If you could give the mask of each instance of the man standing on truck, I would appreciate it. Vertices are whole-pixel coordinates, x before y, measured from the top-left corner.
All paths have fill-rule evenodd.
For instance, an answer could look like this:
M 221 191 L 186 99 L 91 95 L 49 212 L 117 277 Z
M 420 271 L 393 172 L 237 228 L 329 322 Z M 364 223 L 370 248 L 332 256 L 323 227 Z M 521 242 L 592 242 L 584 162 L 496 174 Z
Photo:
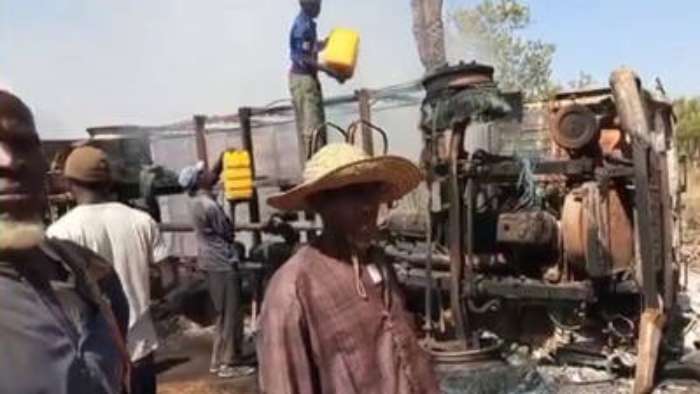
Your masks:
M 396 200 L 417 187 L 422 178 L 420 170 L 408 160 L 393 156 L 369 157 L 359 149 L 349 144 L 329 144 L 313 156 L 304 169 L 304 183 L 285 193 L 268 199 L 269 206 L 288 211 L 313 210 L 321 215 L 323 223 L 322 234 L 308 246 L 303 247 L 276 272 L 267 289 L 260 319 L 260 333 L 257 341 L 261 392 L 268 394 L 375 393 L 430 394 L 439 392 L 428 355 L 418 344 L 412 318 L 406 310 L 393 267 L 385 260 L 381 250 L 373 245 L 378 233 L 377 217 L 380 204 Z
M 210 364 L 210 372 L 222 378 L 240 377 L 254 373 L 254 369 L 244 365 L 242 358 L 242 347 L 244 339 L 244 317 L 242 306 L 241 278 L 238 264 L 242 253 L 236 246 L 234 238 L 234 227 L 221 206 L 217 203 L 212 190 L 217 180 L 216 174 L 208 170 L 202 161 L 195 165 L 187 167 L 181 170 L 178 181 L 189 197 L 189 209 L 198 245 L 198 268 L 206 273 L 210 296 L 217 314 L 215 337 Z
M 130 315 L 127 344 L 133 367 L 131 374 L 131 394 L 156 394 L 156 377 L 154 353 L 158 346 L 158 339 L 150 312 L 151 295 L 150 280 L 151 268 L 169 258 L 168 251 L 156 222 L 146 213 L 115 201 L 111 192 L 113 181 L 107 156 L 102 150 L 91 146 L 82 146 L 73 150 L 65 161 L 64 172 L 71 193 L 78 205 L 49 227 L 48 234 L 53 237 L 72 241 L 91 250 L 113 264 L 125 291 L 129 303 Z
M 326 41 L 318 41 L 317 27 L 315 19 L 320 15 L 321 7 L 321 0 L 299 0 L 301 9 L 292 26 L 290 36 L 290 49 L 291 67 L 289 75 L 289 87 L 295 112 L 299 144 L 303 164 L 309 156 L 309 153 L 314 151 L 319 147 L 312 147 L 312 133 L 325 123 L 325 118 L 322 89 L 318 77 L 318 71 L 322 71 L 343 84 L 346 78 L 319 62 L 318 53 L 325 48 Z M 325 145 L 325 133 L 322 129 L 318 145 Z
M 123 336 L 128 319 L 128 306 L 118 279 L 108 263 L 90 251 L 71 242 L 45 238 L 42 219 L 46 203 L 45 181 L 48 164 L 42 154 L 31 111 L 18 97 L 0 90 L 0 353 L 0 393 L 107 394 L 122 394 L 127 384 L 129 360 Z

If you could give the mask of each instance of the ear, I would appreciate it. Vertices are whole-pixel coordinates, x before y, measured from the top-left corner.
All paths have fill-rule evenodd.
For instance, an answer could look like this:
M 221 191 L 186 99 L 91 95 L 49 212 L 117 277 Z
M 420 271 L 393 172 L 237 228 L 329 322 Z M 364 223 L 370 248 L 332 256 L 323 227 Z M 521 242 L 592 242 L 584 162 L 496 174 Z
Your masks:
M 72 195 L 74 197 L 75 195 L 75 191 L 74 193 L 75 186 L 74 181 L 64 176 L 63 178 L 66 191 Z

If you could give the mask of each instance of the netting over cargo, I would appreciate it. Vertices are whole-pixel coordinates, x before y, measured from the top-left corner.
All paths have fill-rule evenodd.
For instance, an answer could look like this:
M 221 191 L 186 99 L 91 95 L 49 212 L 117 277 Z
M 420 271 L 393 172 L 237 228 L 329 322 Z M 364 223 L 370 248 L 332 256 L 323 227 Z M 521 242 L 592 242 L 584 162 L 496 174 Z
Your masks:
M 274 102 L 264 107 L 252 108 L 251 131 L 256 169 L 255 177 L 259 195 L 261 215 L 263 219 L 269 216 L 271 209 L 265 203 L 267 196 L 278 191 L 281 184 L 294 184 L 300 180 L 302 168 L 293 108 L 287 99 Z M 371 122 L 386 131 L 389 141 L 388 152 L 418 161 L 423 143 L 419 128 L 421 103 L 425 95 L 419 81 L 367 91 L 370 98 Z M 94 128 L 87 130 L 95 139 L 126 138 L 142 139 L 149 147 L 153 163 L 175 172 L 197 161 L 197 148 L 194 119 L 160 126 L 122 126 Z M 505 121 L 498 123 L 474 124 L 468 134 L 467 145 L 504 153 L 519 153 L 539 154 L 547 148 L 542 135 L 544 121 L 533 121 L 531 126 L 522 129 L 519 122 Z M 239 114 L 237 112 L 227 115 L 207 116 L 205 127 L 206 148 L 210 164 L 214 162 L 224 150 L 243 147 L 243 138 Z M 326 119 L 346 130 L 351 123 L 360 119 L 359 105 L 357 95 L 330 97 L 325 100 Z M 186 195 L 164 196 L 159 199 L 163 222 L 174 223 L 189 223 Z M 185 256 L 196 256 L 196 246 L 192 234 L 167 234 L 174 253 Z M 237 222 L 249 222 L 247 206 L 243 204 L 237 208 L 236 217 Z M 426 199 L 414 195 L 407 198 L 406 203 L 413 210 Z M 375 152 L 381 153 L 384 148 L 380 134 L 373 134 Z M 341 142 L 343 137 L 329 127 L 327 132 L 329 142 Z

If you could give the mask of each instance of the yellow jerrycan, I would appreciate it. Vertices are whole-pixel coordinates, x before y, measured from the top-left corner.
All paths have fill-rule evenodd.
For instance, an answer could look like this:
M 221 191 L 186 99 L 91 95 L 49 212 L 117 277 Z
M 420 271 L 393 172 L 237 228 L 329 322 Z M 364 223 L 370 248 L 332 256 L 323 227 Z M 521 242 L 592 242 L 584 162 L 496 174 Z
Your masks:
M 248 200 L 252 197 L 254 184 L 251 166 L 251 161 L 249 152 L 245 150 L 230 150 L 224 153 L 223 162 L 223 168 L 221 178 L 224 185 L 225 196 L 228 200 L 235 201 L 239 201 Z
M 323 55 L 324 63 L 330 68 L 347 78 L 351 78 L 354 74 L 358 58 L 360 38 L 359 33 L 353 30 L 344 28 L 336 28 L 331 31 Z

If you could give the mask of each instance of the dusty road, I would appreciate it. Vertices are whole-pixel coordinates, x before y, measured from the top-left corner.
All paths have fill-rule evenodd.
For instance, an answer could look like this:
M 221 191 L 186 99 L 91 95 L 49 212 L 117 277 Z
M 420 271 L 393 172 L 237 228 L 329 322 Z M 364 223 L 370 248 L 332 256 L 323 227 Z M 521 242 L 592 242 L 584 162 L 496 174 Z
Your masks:
M 257 394 L 256 375 L 238 379 L 222 379 L 208 373 L 209 359 L 212 343 L 210 330 L 202 330 L 200 331 L 190 331 L 185 334 L 172 336 L 167 339 L 159 351 L 157 356 L 158 378 L 158 394 Z

